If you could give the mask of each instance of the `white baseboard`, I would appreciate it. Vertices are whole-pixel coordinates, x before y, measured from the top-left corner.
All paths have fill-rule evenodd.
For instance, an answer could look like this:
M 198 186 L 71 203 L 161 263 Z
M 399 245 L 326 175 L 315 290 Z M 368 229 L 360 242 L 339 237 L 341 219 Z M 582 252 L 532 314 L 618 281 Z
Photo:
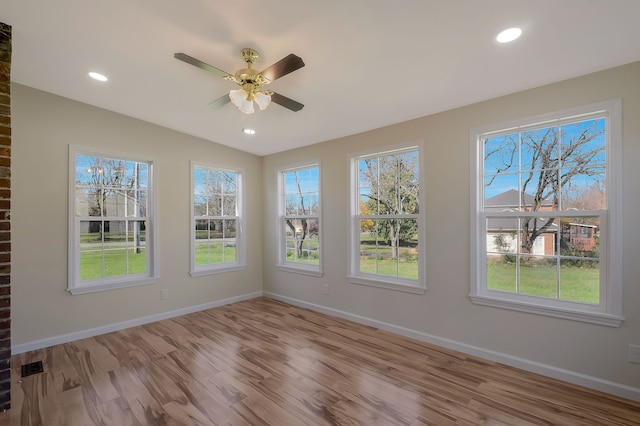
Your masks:
M 53 337 L 38 340 L 12 346 L 12 355 L 48 347 L 81 339 L 95 336 L 136 326 L 192 313 L 222 306 L 262 296 L 263 292 L 256 292 L 238 296 L 198 305 L 188 307 L 121 322 Z
M 361 316 L 269 292 L 263 292 L 264 296 L 290 304 L 374 327 L 425 342 L 486 359 L 538 374 L 636 401 L 640 402 L 640 389 L 619 383 L 613 382 L 521 358 L 474 346 L 422 332 Z

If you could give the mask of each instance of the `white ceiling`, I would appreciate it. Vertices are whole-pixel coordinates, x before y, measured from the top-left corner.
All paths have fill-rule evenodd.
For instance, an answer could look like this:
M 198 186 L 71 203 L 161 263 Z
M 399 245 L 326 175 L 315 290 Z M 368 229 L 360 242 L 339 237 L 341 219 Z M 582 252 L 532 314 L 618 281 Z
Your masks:
M 13 41 L 12 81 L 131 116 L 261 156 L 353 134 L 607 68 L 640 60 L 640 0 L 279 0 L 275 1 L 165 0 L 1 0 L 0 21 L 12 25 Z M 183 52 L 230 73 L 245 66 L 239 51 L 244 47 L 253 47 L 262 55 L 254 68 L 263 69 L 292 52 L 302 57 L 307 66 L 272 83 L 269 88 L 306 105 L 303 110 L 294 113 L 276 104 L 247 116 L 230 104 L 218 109 L 207 108 L 208 103 L 237 87 L 232 83 L 173 58 L 174 52 Z M 523 36 L 512 44 L 501 45 L 494 40 L 499 31 L 514 25 L 523 28 Z M 96 82 L 86 75 L 93 69 L 110 77 L 107 83 Z M 241 134 L 242 127 L 252 127 L 258 132 L 254 137 Z

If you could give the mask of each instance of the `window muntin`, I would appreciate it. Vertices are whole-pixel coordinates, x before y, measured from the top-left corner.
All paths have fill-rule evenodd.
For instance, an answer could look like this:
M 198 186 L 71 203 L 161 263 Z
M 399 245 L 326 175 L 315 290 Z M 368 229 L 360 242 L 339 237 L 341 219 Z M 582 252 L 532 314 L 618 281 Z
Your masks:
M 318 164 L 310 164 L 281 170 L 278 175 L 279 181 L 279 192 L 280 208 L 279 227 L 280 231 L 278 265 L 282 268 L 316 275 L 322 273 L 321 226 L 321 210 L 320 169 Z
M 78 150 L 70 148 L 71 175 L 70 190 L 70 202 L 72 206 L 70 217 L 69 279 L 68 290 L 73 294 L 152 282 L 156 275 L 152 234 L 153 226 L 152 177 L 153 163 L 90 151 Z
M 420 151 L 418 147 L 413 146 L 355 156 L 351 158 L 352 181 L 351 257 L 350 268 L 350 282 L 402 289 L 415 292 L 424 292 L 419 251 L 421 215 L 420 217 Z
M 615 103 L 607 103 L 591 110 L 579 110 L 558 114 L 536 124 L 526 120 L 507 128 L 474 133 L 473 138 L 478 178 L 473 183 L 477 209 L 475 213 L 472 252 L 473 277 L 471 297 L 474 302 L 522 310 L 528 305 L 540 313 L 614 325 L 621 319 L 621 304 L 617 300 L 618 277 L 610 269 L 613 260 L 611 238 L 619 225 L 609 221 L 619 201 L 612 197 L 612 182 L 618 182 L 617 169 L 611 164 L 619 164 L 619 133 L 615 124 L 619 118 Z
M 224 169 L 196 163 L 192 163 L 192 224 L 191 275 L 200 275 L 216 272 L 238 269 L 244 267 L 243 242 L 241 230 L 241 201 L 242 175 L 239 171 Z

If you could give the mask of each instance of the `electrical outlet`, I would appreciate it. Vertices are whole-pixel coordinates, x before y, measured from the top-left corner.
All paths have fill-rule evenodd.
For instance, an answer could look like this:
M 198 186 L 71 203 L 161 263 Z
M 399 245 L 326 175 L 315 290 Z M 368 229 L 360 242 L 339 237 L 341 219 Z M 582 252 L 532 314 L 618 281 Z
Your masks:
M 631 345 L 630 343 L 629 348 L 629 362 L 636 363 L 640 363 L 640 346 L 636 345 Z
M 167 300 L 169 296 L 168 293 L 168 289 L 162 289 L 161 292 L 161 300 Z
M 327 284 L 322 285 L 324 286 L 324 295 L 329 295 L 329 285 Z

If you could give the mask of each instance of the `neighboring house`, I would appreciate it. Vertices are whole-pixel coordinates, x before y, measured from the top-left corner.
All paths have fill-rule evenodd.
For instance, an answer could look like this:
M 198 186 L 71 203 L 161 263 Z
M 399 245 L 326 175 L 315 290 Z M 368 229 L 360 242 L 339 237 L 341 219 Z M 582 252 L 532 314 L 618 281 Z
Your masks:
M 489 218 L 487 221 L 487 233 L 486 244 L 488 253 L 495 252 L 508 252 L 517 253 L 518 251 L 516 234 L 517 230 L 517 219 L 511 218 Z M 520 203 L 520 192 L 516 190 L 511 189 L 485 200 L 485 211 L 488 213 L 515 210 L 519 209 Z M 555 222 L 540 236 L 535 240 L 531 254 L 536 255 L 554 254 L 554 250 L 558 228 Z M 553 211 L 553 202 L 550 200 L 544 200 L 539 211 Z M 525 193 L 523 202 L 527 205 L 532 205 L 534 200 L 533 196 Z M 497 244 L 501 239 L 502 247 Z
M 487 223 L 487 236 L 486 241 L 487 253 L 507 252 L 518 253 L 517 226 L 517 220 L 513 218 L 488 218 Z M 574 249 L 582 251 L 590 251 L 596 249 L 596 239 L 598 232 L 597 226 L 570 222 L 561 222 L 560 233 L 560 246 L 564 249 Z M 514 210 L 518 209 L 520 205 L 520 192 L 512 189 L 485 200 L 485 209 L 486 213 Z M 535 240 L 531 254 L 536 255 L 552 255 L 556 254 L 558 234 L 558 224 L 554 223 L 541 235 Z M 539 211 L 554 211 L 554 205 L 552 200 L 544 200 Z M 534 200 L 533 196 L 525 193 L 523 201 L 525 205 L 532 205 Z M 502 247 L 499 246 L 498 242 L 502 242 Z

